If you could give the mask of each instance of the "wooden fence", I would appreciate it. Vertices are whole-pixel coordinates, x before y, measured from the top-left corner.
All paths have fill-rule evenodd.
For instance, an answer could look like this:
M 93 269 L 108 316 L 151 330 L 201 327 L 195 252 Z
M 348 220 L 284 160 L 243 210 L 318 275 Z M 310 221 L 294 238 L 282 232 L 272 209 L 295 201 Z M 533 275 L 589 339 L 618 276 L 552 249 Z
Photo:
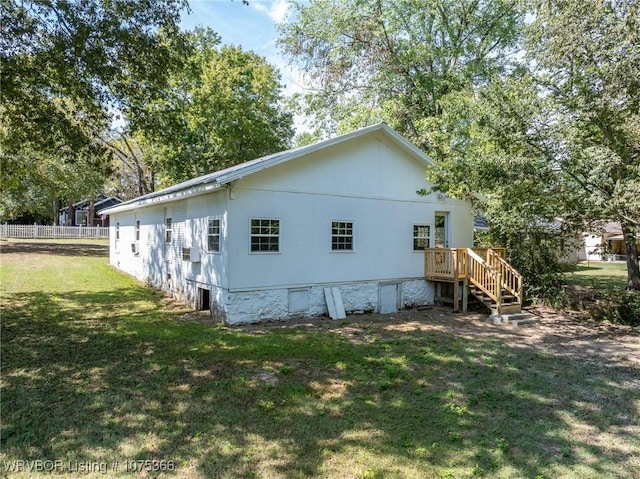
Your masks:
M 5 238 L 36 239 L 76 239 L 78 238 L 85 239 L 89 238 L 94 239 L 104 239 L 109 238 L 109 227 L 103 227 L 65 226 L 41 225 L 26 225 L 0 224 L 0 237 Z

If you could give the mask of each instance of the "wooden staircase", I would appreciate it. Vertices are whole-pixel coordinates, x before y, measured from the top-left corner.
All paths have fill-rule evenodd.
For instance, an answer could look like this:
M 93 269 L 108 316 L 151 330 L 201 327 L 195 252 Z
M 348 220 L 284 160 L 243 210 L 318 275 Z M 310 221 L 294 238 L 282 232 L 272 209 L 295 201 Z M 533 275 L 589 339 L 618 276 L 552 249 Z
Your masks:
M 425 252 L 425 279 L 437 282 L 444 282 L 453 283 L 453 301 L 454 311 L 459 310 L 460 285 L 462 288 L 462 309 L 466 312 L 468 292 L 473 295 L 491 311 L 492 316 L 500 316 L 521 313 L 523 298 L 523 276 L 514 269 L 504 258 L 504 249 L 492 248 L 481 249 L 463 248 L 427 248 Z

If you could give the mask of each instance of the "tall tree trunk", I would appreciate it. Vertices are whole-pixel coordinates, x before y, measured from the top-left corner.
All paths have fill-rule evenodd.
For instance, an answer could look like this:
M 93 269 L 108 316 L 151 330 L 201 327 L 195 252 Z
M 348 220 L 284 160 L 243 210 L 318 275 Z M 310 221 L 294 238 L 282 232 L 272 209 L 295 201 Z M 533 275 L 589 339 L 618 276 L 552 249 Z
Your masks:
M 59 226 L 60 224 L 60 218 L 61 200 L 57 198 L 54 202 L 54 226 Z
M 75 223 L 75 210 L 71 201 L 69 201 L 68 206 L 67 226 L 73 226 Z
M 88 208 L 87 215 L 87 221 L 86 219 L 87 226 L 89 226 L 93 227 L 95 222 L 95 202 L 93 198 L 90 200 L 90 204 Z
M 621 223 L 622 230 L 626 252 L 627 280 L 627 289 L 631 289 L 640 290 L 640 268 L 638 260 L 639 256 L 636 247 L 638 240 L 636 234 L 636 229 L 633 224 L 623 220 Z

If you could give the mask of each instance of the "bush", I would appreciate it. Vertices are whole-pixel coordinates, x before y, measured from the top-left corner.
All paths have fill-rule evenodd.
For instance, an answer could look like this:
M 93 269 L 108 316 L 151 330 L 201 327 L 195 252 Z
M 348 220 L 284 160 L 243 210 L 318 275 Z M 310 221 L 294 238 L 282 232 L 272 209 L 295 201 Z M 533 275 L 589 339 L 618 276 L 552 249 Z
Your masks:
M 610 291 L 603 293 L 596 303 L 588 307 L 588 311 L 593 318 L 599 321 L 608 321 L 612 323 L 634 326 L 640 326 L 640 291 Z
M 526 299 L 535 303 L 544 303 L 554 306 L 561 302 L 563 294 L 562 290 L 563 268 L 557 259 L 555 252 L 548 245 L 527 239 L 516 242 L 511 242 L 507 250 L 508 260 L 524 277 L 524 294 Z

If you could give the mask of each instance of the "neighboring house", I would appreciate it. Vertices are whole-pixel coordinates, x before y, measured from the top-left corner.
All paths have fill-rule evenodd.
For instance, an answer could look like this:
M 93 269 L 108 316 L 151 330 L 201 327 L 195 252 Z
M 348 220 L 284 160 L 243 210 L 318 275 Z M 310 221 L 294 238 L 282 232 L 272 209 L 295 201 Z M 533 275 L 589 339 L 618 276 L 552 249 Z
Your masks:
M 584 232 L 582 235 L 584 247 L 578 250 L 578 258 L 581 260 L 602 261 L 624 261 L 626 258 L 626 249 L 621 227 L 620 223 L 614 222 L 610 222 L 605 224 L 603 228 L 597 231 Z M 640 252 L 640 235 L 636 247 Z
M 214 316 L 232 324 L 271 319 L 327 314 L 326 287 L 336 287 L 347 311 L 383 311 L 434 303 L 434 283 L 424 280 L 425 247 L 472 247 L 474 222 L 470 203 L 434 193 L 421 197 L 416 191 L 425 188 L 425 170 L 430 158 L 385 124 L 378 124 L 315 144 L 275 154 L 194 179 L 123 203 L 105 211 L 110 217 L 110 262 L 114 266 L 201 309 L 211 309 Z
M 101 214 L 103 210 L 114 206 L 123 202 L 118 198 L 104 195 L 100 195 L 93 201 L 86 199 L 60 209 L 59 214 L 59 224 L 69 226 L 101 226 L 105 227 L 109 226 L 108 216 Z

